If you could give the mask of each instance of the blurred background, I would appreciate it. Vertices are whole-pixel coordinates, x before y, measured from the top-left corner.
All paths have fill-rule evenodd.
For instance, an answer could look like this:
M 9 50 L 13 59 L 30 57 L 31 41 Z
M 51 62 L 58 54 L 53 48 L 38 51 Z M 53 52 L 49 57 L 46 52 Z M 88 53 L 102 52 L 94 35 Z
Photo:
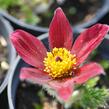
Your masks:
M 0 0 L 0 9 L 2 10 L 1 14 L 7 19 L 11 22 L 15 29 L 16 28 L 23 28 L 30 32 L 33 30 L 35 35 L 36 31 L 39 31 L 37 35 L 41 32 L 42 33 L 47 32 L 48 30 L 48 28 L 54 13 L 54 11 L 57 7 L 61 7 L 65 13 L 70 22 L 70 24 L 74 27 L 74 31 L 77 32 L 77 33 L 82 31 L 82 29 L 90 26 L 93 24 L 98 22 L 108 23 L 107 19 L 104 18 L 107 13 L 109 9 L 109 0 Z M 104 20 L 100 21 L 103 17 L 104 19 Z M 103 21 L 105 20 L 105 22 Z

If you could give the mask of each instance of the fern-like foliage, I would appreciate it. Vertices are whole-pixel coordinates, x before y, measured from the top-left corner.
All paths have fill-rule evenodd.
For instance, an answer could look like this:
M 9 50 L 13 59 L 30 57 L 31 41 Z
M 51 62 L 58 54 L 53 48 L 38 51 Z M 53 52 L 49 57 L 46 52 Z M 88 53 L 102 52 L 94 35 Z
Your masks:
M 98 109 L 98 107 L 104 107 L 106 104 L 106 102 L 109 96 L 109 93 L 107 89 L 103 88 L 95 88 L 87 86 L 84 86 L 84 89 L 81 97 L 80 104 L 83 108 L 84 109 Z

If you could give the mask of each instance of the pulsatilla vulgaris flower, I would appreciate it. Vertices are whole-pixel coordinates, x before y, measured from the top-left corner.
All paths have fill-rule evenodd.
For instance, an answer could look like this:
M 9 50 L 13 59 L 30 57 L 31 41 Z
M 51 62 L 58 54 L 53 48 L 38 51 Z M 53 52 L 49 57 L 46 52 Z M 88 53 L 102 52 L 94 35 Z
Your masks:
M 33 67 L 26 68 L 22 68 L 21 71 L 20 78 L 22 79 L 31 80 L 37 83 L 42 85 L 45 84 L 47 85 L 54 90 L 55 90 L 59 97 L 63 99 L 64 100 L 68 100 L 72 93 L 73 93 L 73 89 L 75 84 L 82 84 L 86 82 L 89 79 L 100 74 L 104 73 L 102 67 L 98 64 L 94 62 L 83 64 L 84 61 L 92 51 L 93 50 L 99 45 L 108 31 L 109 27 L 106 25 L 101 24 L 97 24 L 84 31 L 76 40 L 72 46 L 73 37 L 72 28 L 71 28 L 69 23 L 61 8 L 57 8 L 55 12 L 53 19 L 50 25 L 49 32 L 49 44 L 50 50 L 48 53 L 45 47 L 40 40 L 39 40 L 30 34 L 24 31 L 20 30 L 14 31 L 11 35 L 11 39 L 18 53 L 22 58 L 24 61 L 33 66 Z

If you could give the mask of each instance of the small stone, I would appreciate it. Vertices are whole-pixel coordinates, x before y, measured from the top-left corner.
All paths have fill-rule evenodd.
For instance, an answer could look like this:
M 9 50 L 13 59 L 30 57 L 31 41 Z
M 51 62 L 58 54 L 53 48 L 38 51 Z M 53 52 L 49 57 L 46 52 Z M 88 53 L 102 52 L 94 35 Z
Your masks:
M 2 46 L 6 47 L 7 45 L 7 44 L 6 40 L 2 37 L 0 37 L 0 42 Z
M 9 65 L 6 61 L 2 61 L 1 64 L 1 68 L 5 70 L 8 70 L 9 69 Z

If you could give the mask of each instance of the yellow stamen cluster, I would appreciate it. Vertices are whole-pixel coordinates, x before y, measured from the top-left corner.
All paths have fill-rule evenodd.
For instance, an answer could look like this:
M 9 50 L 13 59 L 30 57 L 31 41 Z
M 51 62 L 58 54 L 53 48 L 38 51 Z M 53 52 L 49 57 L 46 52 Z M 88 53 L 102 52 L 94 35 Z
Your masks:
M 45 67 L 44 71 L 48 72 L 49 75 L 54 79 L 58 79 L 62 78 L 71 77 L 73 75 L 73 71 L 71 71 L 77 67 L 75 67 L 76 63 L 76 60 L 77 62 L 76 56 L 70 53 L 71 52 L 64 48 L 55 48 L 51 51 L 53 52 L 47 52 L 47 56 L 48 57 L 44 58 L 44 63 Z

